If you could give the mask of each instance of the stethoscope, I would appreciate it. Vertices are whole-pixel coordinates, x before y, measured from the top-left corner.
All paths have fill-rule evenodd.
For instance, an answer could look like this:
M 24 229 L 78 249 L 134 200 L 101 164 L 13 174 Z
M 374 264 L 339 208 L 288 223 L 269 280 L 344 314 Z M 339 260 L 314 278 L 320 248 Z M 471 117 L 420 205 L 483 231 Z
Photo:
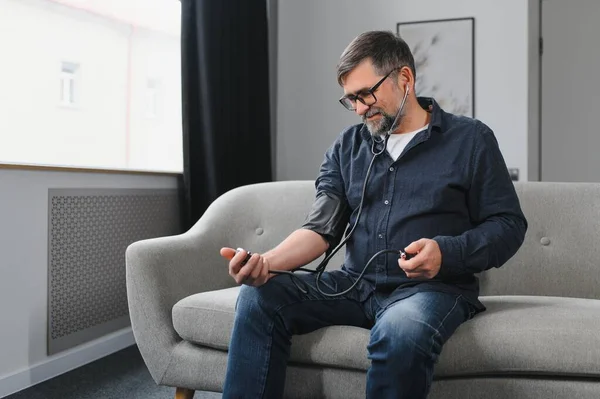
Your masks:
M 320 286 L 321 282 L 321 277 L 328 263 L 333 257 L 346 243 L 352 235 L 359 222 L 363 207 L 366 189 L 371 173 L 372 167 L 376 158 L 385 152 L 389 137 L 393 131 L 399 118 L 403 111 L 410 89 L 407 83 L 403 98 L 399 109 L 392 125 L 383 138 L 377 139 L 374 135 L 372 138 L 371 150 L 373 157 L 368 168 L 362 189 L 361 198 L 358 208 L 356 220 L 349 232 L 347 230 L 343 239 L 329 255 L 325 257 L 317 267 L 313 270 L 300 267 L 290 271 L 284 271 L 274 270 L 269 272 L 275 274 L 288 274 L 298 289 L 306 295 L 308 290 L 298 285 L 299 281 L 303 286 L 310 285 L 293 274 L 299 270 L 312 273 L 317 273 L 314 288 L 322 295 L 328 297 L 335 297 L 344 295 L 353 289 L 363 277 L 370 264 L 379 256 L 385 253 L 393 253 L 398 254 L 406 259 L 410 259 L 413 255 L 405 253 L 403 250 L 385 249 L 378 252 L 371 257 L 354 283 L 347 289 L 341 292 L 331 294 L 323 291 Z M 361 131 L 367 126 L 364 123 Z M 380 144 L 381 149 L 377 149 Z
M 390 128 L 383 138 L 377 139 L 376 135 L 371 137 L 373 141 L 371 147 L 371 151 L 374 156 L 373 160 L 374 159 L 385 151 L 387 146 L 387 142 L 391 133 L 392 133 L 400 116 L 401 115 L 405 105 L 410 89 L 408 83 L 405 88 L 405 93 L 402 100 L 400 107 L 392 124 Z M 364 124 L 361 130 L 365 128 L 366 124 Z M 380 147 L 380 149 L 376 150 L 377 147 Z M 384 144 L 380 146 L 380 144 Z

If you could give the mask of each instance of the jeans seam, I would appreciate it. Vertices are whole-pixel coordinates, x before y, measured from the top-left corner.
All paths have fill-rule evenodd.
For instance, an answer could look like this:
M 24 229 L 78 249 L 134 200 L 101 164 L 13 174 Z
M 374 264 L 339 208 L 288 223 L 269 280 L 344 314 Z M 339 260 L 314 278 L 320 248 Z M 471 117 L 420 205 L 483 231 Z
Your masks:
M 265 394 L 267 376 L 269 371 L 271 358 L 272 354 L 271 352 L 273 344 L 273 338 L 274 322 L 270 322 L 270 330 L 268 343 L 267 350 L 269 354 L 267 358 L 266 363 L 263 367 L 262 374 L 261 372 L 262 378 L 260 382 L 261 389 L 259 397 L 263 398 Z
M 440 322 L 438 326 L 438 328 L 434 328 L 435 332 L 431 337 L 431 344 L 429 349 L 429 353 L 432 353 L 432 351 L 434 344 L 434 340 L 436 336 L 441 336 L 439 329 L 443 326 L 445 321 L 454 310 L 456 307 L 461 296 L 462 295 L 458 295 L 455 300 L 453 307 L 449 310 L 445 316 Z

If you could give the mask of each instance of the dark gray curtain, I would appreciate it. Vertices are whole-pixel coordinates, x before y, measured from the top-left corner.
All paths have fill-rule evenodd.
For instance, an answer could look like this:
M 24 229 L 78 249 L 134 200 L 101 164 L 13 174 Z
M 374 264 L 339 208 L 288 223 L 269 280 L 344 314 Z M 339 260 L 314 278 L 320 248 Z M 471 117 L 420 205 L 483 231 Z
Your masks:
M 225 192 L 238 186 L 272 180 L 269 92 L 268 26 L 266 0 L 182 0 L 182 70 L 184 173 L 183 179 L 187 229 L 194 224 L 214 199 Z

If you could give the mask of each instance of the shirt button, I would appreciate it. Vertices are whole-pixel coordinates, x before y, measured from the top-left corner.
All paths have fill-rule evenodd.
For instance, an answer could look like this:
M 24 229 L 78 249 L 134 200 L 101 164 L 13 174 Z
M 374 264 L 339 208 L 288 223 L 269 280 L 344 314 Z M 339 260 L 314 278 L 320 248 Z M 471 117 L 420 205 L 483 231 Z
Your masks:
M 379 234 L 378 237 L 381 239 L 383 239 L 383 234 Z
M 390 167 L 389 170 L 390 171 L 394 171 L 394 167 Z
M 388 205 L 389 203 L 388 199 L 387 201 L 386 199 L 384 202 L 385 205 Z

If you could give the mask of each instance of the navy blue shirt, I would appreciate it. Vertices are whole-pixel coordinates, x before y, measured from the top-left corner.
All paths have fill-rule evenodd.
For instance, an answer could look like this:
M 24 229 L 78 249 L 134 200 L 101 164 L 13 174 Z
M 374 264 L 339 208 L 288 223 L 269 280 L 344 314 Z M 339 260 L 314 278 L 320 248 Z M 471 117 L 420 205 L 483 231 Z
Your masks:
M 486 308 L 478 301 L 479 285 L 476 274 L 488 269 L 502 266 L 521 247 L 527 227 L 514 186 L 492 130 L 481 121 L 444 112 L 432 98 L 419 98 L 420 105 L 431 113 L 429 127 L 416 135 L 408 144 L 396 161 L 385 151 L 375 159 L 367 187 L 361 217 L 355 231 L 346 244 L 346 254 L 342 269 L 357 277 L 374 254 L 383 249 L 403 249 L 412 242 L 422 238 L 431 238 L 438 242 L 442 256 L 441 270 L 436 277 L 429 280 L 408 278 L 398 264 L 398 254 L 381 255 L 369 267 L 363 279 L 377 292 L 390 294 L 390 302 L 419 291 L 430 290 L 462 294 L 478 312 Z M 323 191 L 333 194 L 349 205 L 348 220 L 351 226 L 355 223 L 364 180 L 373 156 L 372 150 L 373 138 L 363 123 L 345 129 L 327 151 L 316 182 L 317 195 Z

